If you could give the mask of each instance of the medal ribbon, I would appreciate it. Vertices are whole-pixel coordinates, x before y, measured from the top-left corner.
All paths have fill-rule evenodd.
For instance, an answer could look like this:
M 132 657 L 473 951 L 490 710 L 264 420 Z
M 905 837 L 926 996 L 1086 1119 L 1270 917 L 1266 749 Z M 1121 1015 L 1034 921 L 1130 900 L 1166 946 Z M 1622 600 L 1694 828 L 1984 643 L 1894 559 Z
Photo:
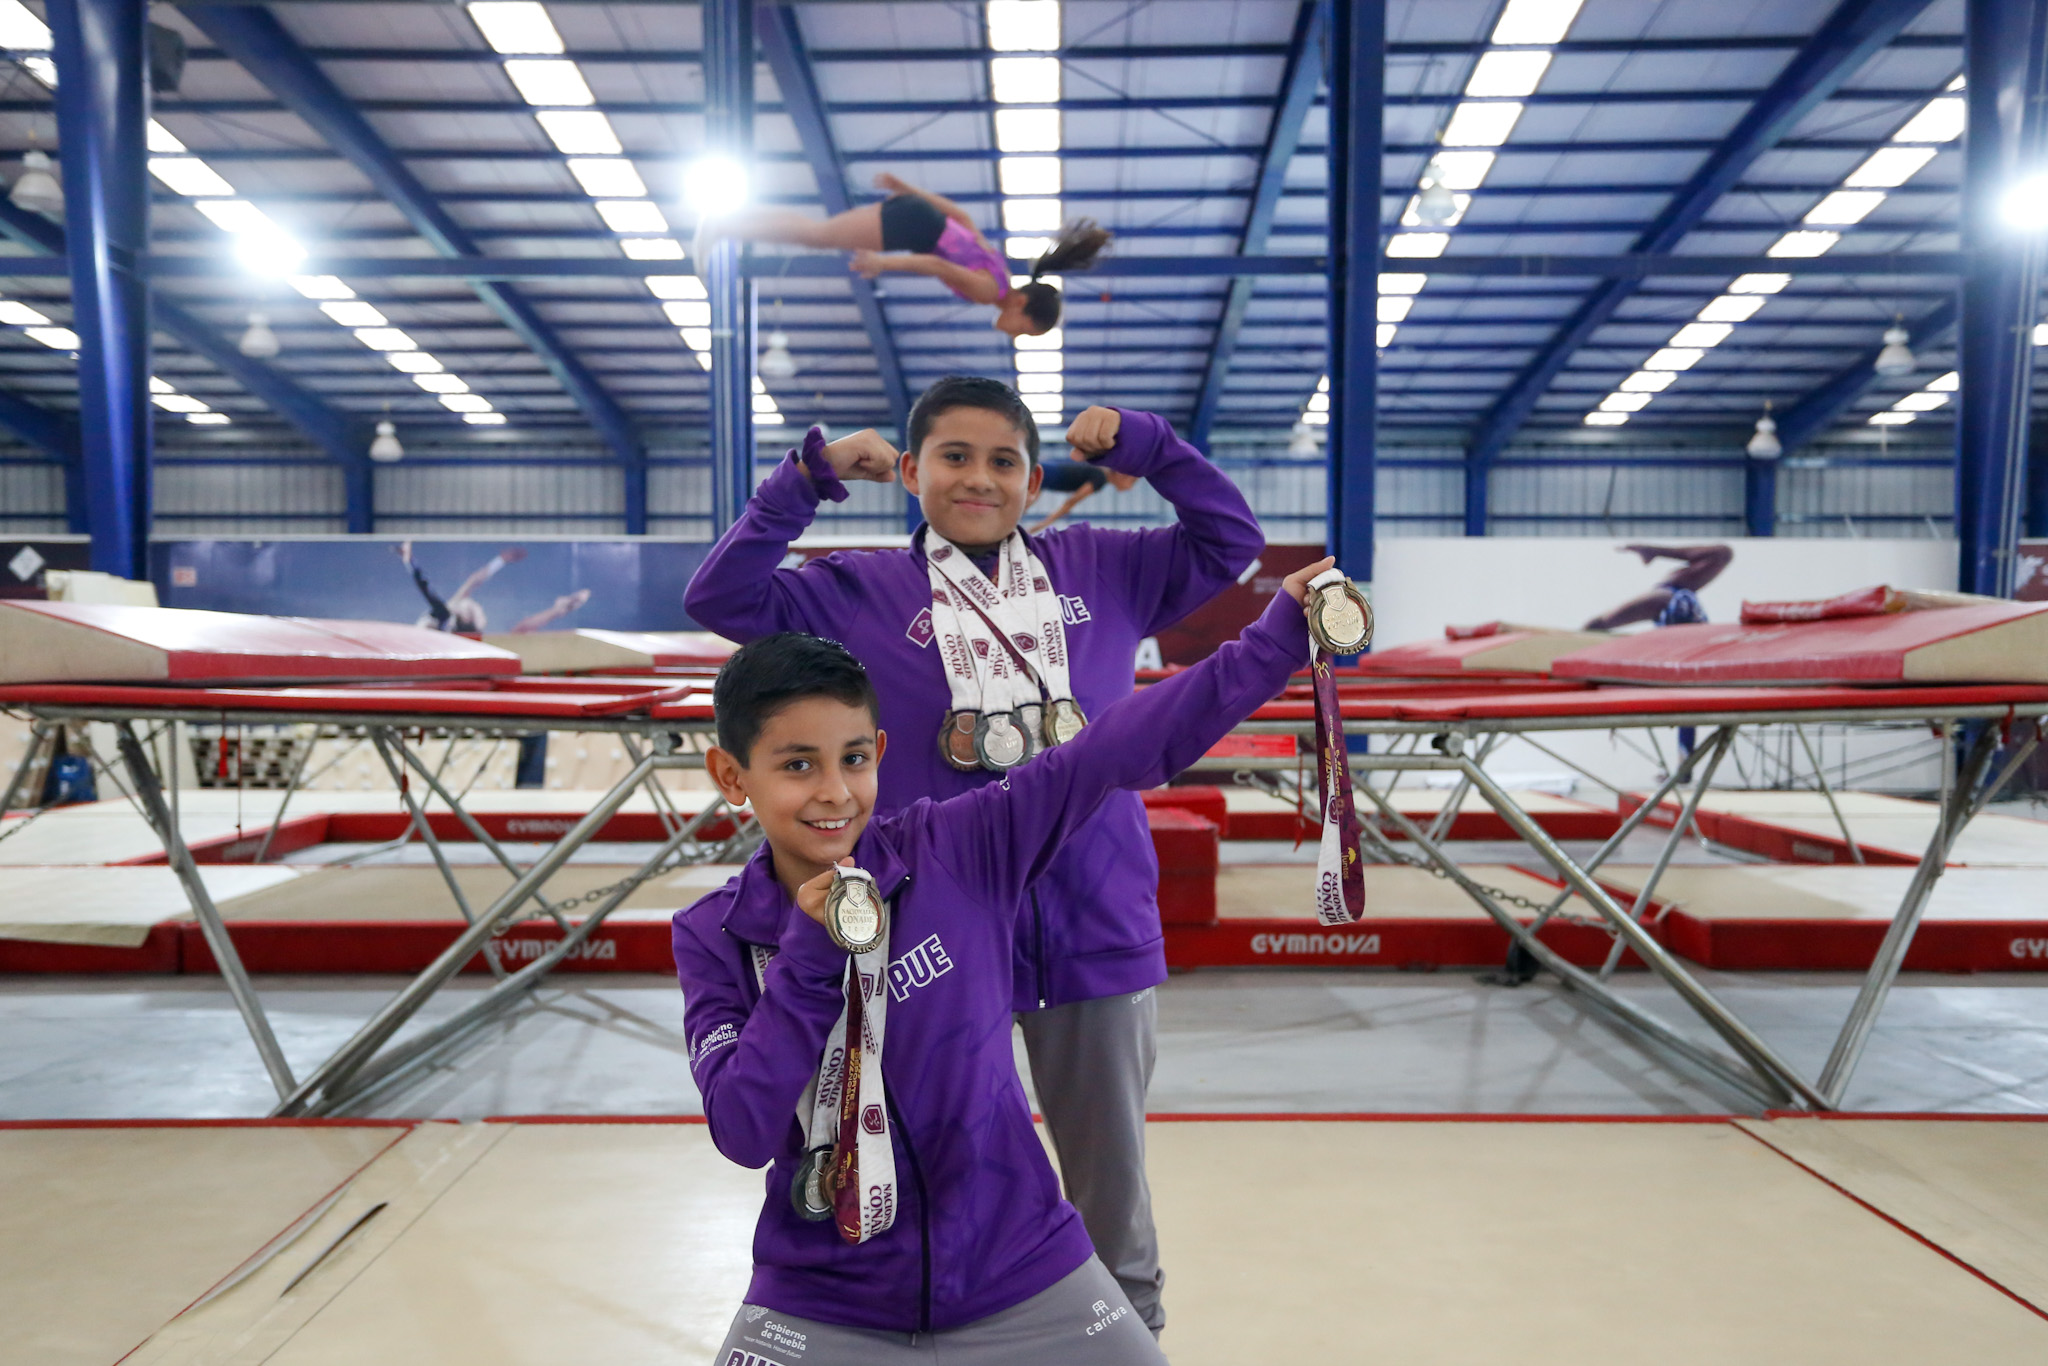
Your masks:
M 927 526 L 925 550 L 933 597 L 933 624 L 939 640 L 955 711 L 1010 711 L 1023 704 L 1073 699 L 1061 603 L 1045 569 L 1020 532 L 1014 531 L 999 547 L 995 581 L 979 571 L 962 551 Z
M 890 929 L 885 928 L 881 942 L 867 953 L 849 956 L 844 979 L 844 1005 L 827 1038 L 818 1071 L 797 1103 L 796 1117 L 805 1134 L 805 1151 L 831 1148 L 823 1179 L 841 1237 L 856 1246 L 890 1229 L 897 1209 L 897 1181 L 883 1073 Z M 775 954 L 774 948 L 751 946 L 757 985 L 765 989 L 765 971 Z
M 1317 775 L 1321 789 L 1322 828 L 1318 853 L 1315 903 L 1318 922 L 1327 925 L 1352 924 L 1362 918 L 1365 898 L 1360 850 L 1361 839 L 1331 656 L 1317 647 L 1311 665 L 1316 712 Z

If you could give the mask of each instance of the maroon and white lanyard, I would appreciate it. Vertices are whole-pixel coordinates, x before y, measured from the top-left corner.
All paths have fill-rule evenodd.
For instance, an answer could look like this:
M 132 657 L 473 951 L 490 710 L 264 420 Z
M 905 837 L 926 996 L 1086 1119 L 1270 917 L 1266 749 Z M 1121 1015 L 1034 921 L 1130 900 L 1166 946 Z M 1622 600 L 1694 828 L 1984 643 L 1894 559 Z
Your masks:
M 1364 912 L 1364 886 L 1360 852 L 1361 834 L 1356 812 L 1345 737 L 1332 668 L 1332 655 L 1316 647 L 1311 664 L 1316 713 L 1317 766 L 1322 818 L 1314 902 L 1318 921 L 1329 926 L 1357 922 Z

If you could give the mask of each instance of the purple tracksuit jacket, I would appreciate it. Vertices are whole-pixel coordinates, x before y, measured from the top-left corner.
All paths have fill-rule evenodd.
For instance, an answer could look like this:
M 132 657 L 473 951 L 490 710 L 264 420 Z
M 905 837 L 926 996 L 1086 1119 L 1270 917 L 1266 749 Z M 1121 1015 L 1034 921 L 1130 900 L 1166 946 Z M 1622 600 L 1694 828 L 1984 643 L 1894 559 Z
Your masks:
M 1158 784 L 1180 771 L 1283 685 L 1309 652 L 1304 616 L 1291 597 L 1278 595 L 1262 619 L 1204 663 L 1103 709 L 1080 737 L 987 784 L 940 803 L 923 799 L 868 824 L 854 854 L 892 903 L 887 1031 L 883 1060 L 897 1169 L 899 1210 L 889 1231 L 859 1247 L 844 1242 L 831 1222 L 807 1223 L 791 1209 L 788 1190 L 803 1144 L 794 1109 L 821 1061 L 826 1037 L 842 1006 L 846 956 L 781 888 L 765 845 L 733 881 L 674 916 L 673 937 L 692 1069 L 718 1150 L 745 1167 L 772 1163 L 755 1237 L 749 1303 L 824 1322 L 895 1332 L 945 1331 L 1004 1310 L 1044 1290 L 1085 1262 L 1093 1248 L 1077 1213 L 1065 1201 L 1035 1130 L 1011 1052 L 1011 948 L 1021 893 L 1097 822 L 1112 791 Z M 778 946 L 759 991 L 748 945 Z
M 783 630 L 804 631 L 842 641 L 869 669 L 881 698 L 881 725 L 892 740 L 876 806 L 879 814 L 902 810 L 920 798 L 946 799 L 995 782 L 997 774 L 953 770 L 936 747 L 951 698 L 932 641 L 929 580 L 920 534 L 910 549 L 837 553 L 789 570 L 778 569 L 790 543 L 809 526 L 821 499 L 843 500 L 845 489 L 819 453 L 824 445 L 816 431 L 761 484 L 739 522 L 714 547 L 686 591 L 685 606 L 697 623 L 743 643 Z M 1132 691 L 1136 646 L 1233 583 L 1264 546 L 1257 522 L 1232 482 L 1155 414 L 1121 410 L 1118 440 L 1095 464 L 1146 478 L 1179 512 L 1176 527 L 1120 533 L 1079 524 L 1030 539 L 1062 598 L 1075 697 L 1090 718 Z M 1163 940 L 1156 903 L 1157 865 L 1141 800 L 1119 791 L 1043 873 L 1018 916 L 1013 973 L 1013 1009 L 1028 1010 L 1145 989 L 1165 980 Z

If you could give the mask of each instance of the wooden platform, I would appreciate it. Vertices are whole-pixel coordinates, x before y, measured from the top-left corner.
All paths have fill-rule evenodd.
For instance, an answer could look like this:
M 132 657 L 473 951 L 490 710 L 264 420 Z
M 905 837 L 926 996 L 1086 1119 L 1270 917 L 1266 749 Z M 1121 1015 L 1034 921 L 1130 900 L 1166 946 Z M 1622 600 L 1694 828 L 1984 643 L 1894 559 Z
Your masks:
M 2037 1175 L 2048 1158 L 2048 1124 L 2022 1120 L 1591 1121 L 1384 1120 L 1305 1117 L 1155 1120 L 1147 1139 L 1168 1284 L 1166 1348 L 1177 1366 L 1303 1361 L 1458 1366 L 1510 1357 L 1525 1366 L 1649 1360 L 1680 1366 L 1966 1362 L 2011 1366 L 2048 1360 L 2040 1250 L 2048 1239 Z M 0 1133 L 0 1309 L 10 1328 L 0 1358 L 46 1366 L 196 1366 L 200 1363 L 348 1366 L 379 1360 L 457 1366 L 705 1366 L 742 1297 L 762 1178 L 719 1157 L 700 1123 L 421 1124 L 392 1145 L 392 1128 L 84 1128 Z M 383 1208 L 288 1289 L 342 1233 L 380 1202 Z

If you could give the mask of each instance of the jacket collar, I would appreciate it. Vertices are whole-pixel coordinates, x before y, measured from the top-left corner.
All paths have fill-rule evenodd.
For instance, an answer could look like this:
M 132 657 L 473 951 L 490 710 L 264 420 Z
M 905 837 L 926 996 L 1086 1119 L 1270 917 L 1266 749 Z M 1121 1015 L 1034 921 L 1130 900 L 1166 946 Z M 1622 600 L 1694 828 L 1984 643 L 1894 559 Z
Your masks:
M 770 848 L 764 840 L 741 870 L 733 900 L 720 924 L 729 933 L 748 944 L 778 945 L 789 915 L 801 914 L 775 874 Z M 873 875 L 885 900 L 895 898 L 909 879 L 909 869 L 893 837 L 893 821 L 873 818 L 855 846 L 855 863 Z

